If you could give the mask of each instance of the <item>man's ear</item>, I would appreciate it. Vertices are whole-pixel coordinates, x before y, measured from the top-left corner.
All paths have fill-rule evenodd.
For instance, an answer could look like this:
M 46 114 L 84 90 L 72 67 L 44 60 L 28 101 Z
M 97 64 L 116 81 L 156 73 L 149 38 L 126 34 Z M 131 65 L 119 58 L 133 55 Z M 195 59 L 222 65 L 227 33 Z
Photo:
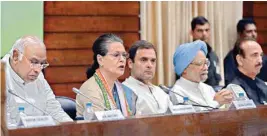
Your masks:
M 188 74 L 187 73 L 187 68 L 182 72 L 181 76 L 184 75 Z
M 238 65 L 239 66 L 243 66 L 243 57 L 242 56 L 238 54 L 236 57 L 236 58 Z
M 189 32 L 192 37 L 193 37 L 193 30 L 191 28 L 190 32 Z
M 18 63 L 21 59 L 22 61 L 22 54 L 20 54 L 20 52 L 16 49 L 14 49 L 13 52 L 13 56 L 10 57 L 13 59 L 11 59 L 14 64 Z
M 133 67 L 133 61 L 130 59 L 128 59 L 128 62 L 127 60 L 129 68 L 132 69 Z
M 101 67 L 104 65 L 103 59 L 103 56 L 102 56 L 98 54 L 97 56 L 97 60 L 100 68 Z

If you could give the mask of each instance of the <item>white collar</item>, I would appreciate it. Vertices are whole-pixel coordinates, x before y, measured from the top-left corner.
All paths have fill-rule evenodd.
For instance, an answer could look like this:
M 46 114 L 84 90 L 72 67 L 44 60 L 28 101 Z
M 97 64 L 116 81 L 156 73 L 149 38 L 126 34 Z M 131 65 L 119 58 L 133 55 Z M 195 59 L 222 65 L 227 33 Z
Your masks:
M 175 84 L 179 83 L 178 82 L 178 81 L 184 85 L 189 87 L 198 88 L 198 87 L 200 83 L 193 82 L 182 77 L 181 76 L 179 80 L 177 80 L 177 82 Z
M 131 76 L 128 78 L 127 77 L 128 82 L 134 83 L 142 86 L 147 86 L 151 87 L 154 85 L 151 83 L 146 84 L 138 80 Z

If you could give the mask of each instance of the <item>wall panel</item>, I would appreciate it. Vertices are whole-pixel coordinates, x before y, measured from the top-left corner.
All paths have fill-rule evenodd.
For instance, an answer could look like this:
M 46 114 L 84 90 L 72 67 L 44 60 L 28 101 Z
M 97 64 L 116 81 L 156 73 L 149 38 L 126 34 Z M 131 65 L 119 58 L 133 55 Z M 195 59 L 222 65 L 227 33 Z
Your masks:
M 266 56 L 267 54 L 267 19 L 267 2 L 265 1 L 256 1 L 258 2 L 250 1 L 244 1 L 243 4 L 243 17 L 247 17 L 252 18 L 254 19 L 257 25 L 258 37 L 258 42 L 260 43 L 265 54 Z
M 45 76 L 54 91 L 56 95 L 66 96 L 75 98 L 75 94 L 71 91 L 72 87 L 80 88 L 80 85 L 87 80 L 86 75 L 86 71 L 93 62 L 93 58 L 92 47 L 93 43 L 97 37 L 104 33 L 114 33 L 118 35 L 123 39 L 127 51 L 133 42 L 139 40 L 140 36 L 139 32 L 140 28 L 140 21 L 139 17 L 140 7 L 140 2 L 98 2 L 88 1 L 78 2 L 66 1 L 68 2 L 58 1 L 56 2 L 48 1 L 44 3 L 44 41 L 47 47 L 47 54 L 50 65 L 45 71 Z M 122 81 L 129 76 L 128 67 L 124 75 L 118 79 Z

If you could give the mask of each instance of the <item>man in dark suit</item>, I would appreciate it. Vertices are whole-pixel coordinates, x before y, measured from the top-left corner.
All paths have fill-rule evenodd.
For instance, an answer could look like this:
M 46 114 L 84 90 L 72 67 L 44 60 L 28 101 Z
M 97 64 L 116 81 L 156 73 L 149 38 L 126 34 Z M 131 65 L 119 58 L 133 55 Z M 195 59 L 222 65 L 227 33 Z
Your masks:
M 263 52 L 261 46 L 257 43 L 255 39 L 248 37 L 247 37 L 236 42 L 233 52 L 234 61 L 237 66 L 237 70 L 236 75 L 232 81 L 229 83 L 238 85 L 243 88 L 249 98 L 253 100 L 256 105 L 262 104 L 266 103 L 267 99 L 267 86 L 264 82 L 264 81 L 257 77 L 255 77 L 259 74 L 262 67 L 262 62 Z
M 238 22 L 237 27 L 238 36 L 239 40 L 241 38 L 250 37 L 256 39 L 257 39 L 257 30 L 256 23 L 251 19 L 242 19 Z M 237 71 L 237 67 L 234 61 L 233 52 L 233 50 L 230 50 L 224 60 L 224 68 L 225 80 L 225 84 L 228 85 L 233 79 L 236 75 Z M 266 66 L 267 61 L 267 57 L 265 54 L 263 57 L 263 67 L 260 72 L 257 76 L 258 77 L 266 82 L 267 80 L 267 64 Z

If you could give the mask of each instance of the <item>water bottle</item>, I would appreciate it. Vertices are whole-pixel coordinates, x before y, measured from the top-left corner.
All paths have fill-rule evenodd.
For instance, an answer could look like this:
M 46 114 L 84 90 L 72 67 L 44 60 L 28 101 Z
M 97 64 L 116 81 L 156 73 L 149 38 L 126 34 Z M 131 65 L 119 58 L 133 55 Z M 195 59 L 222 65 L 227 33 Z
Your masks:
M 240 93 L 237 95 L 239 95 L 237 99 L 237 101 L 247 100 L 247 99 L 244 95 L 244 93 Z
M 92 108 L 92 103 L 88 102 L 87 104 L 86 102 L 86 107 L 84 112 L 83 115 L 84 116 L 84 120 L 93 120 L 94 116 L 94 112 Z
M 189 103 L 189 98 L 187 97 L 183 97 L 183 104 L 188 105 Z
M 26 117 L 26 115 L 24 111 L 24 107 L 23 106 L 19 106 L 21 107 L 18 107 L 18 112 L 16 118 L 17 125 L 19 126 L 20 124 L 21 117 Z

